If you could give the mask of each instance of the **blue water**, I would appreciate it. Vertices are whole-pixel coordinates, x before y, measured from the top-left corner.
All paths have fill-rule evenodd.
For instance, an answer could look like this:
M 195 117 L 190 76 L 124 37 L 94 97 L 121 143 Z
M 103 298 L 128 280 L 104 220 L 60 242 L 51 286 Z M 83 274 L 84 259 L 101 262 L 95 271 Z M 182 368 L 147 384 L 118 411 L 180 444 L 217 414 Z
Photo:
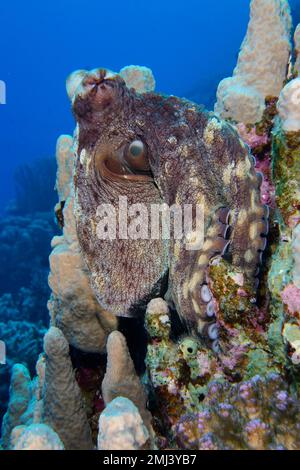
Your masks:
M 74 126 L 64 86 L 67 75 L 76 68 L 108 67 L 116 71 L 128 64 L 146 65 L 153 69 L 157 82 L 157 90 L 186 97 L 212 107 L 216 86 L 221 78 L 230 75 L 235 64 L 239 47 L 246 30 L 249 12 L 249 0 L 218 0 L 212 3 L 205 0 L 116 0 L 112 1 L 96 0 L 83 1 L 79 0 L 19 0 L 0 2 L 0 78 L 7 84 L 7 104 L 0 106 L 0 138 L 1 160 L 0 187 L 0 213 L 12 197 L 14 192 L 13 175 L 15 168 L 21 163 L 41 157 L 54 155 L 56 138 L 62 133 L 71 133 Z M 291 0 L 291 6 L 300 11 L 300 0 Z

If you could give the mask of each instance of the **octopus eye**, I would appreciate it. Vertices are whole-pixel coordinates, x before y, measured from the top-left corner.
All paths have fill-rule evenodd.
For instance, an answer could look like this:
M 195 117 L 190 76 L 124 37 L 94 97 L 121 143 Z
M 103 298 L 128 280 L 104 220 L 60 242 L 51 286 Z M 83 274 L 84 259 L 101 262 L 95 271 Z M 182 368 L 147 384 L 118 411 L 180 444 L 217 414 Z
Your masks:
M 135 140 L 130 143 L 125 143 L 117 149 L 111 149 L 107 146 L 105 146 L 101 149 L 96 150 L 95 157 L 95 170 L 99 172 L 103 178 L 109 179 L 113 181 L 128 181 L 149 182 L 153 183 L 153 177 L 149 163 L 148 158 L 146 145 L 141 140 Z
M 144 153 L 145 149 L 143 142 L 139 140 L 134 140 L 130 145 L 128 150 L 131 156 L 134 157 L 138 157 L 142 154 Z
M 124 155 L 125 164 L 129 170 L 135 173 L 139 173 L 150 172 L 150 168 L 147 156 L 147 152 L 145 144 L 140 140 L 134 140 L 127 148 Z

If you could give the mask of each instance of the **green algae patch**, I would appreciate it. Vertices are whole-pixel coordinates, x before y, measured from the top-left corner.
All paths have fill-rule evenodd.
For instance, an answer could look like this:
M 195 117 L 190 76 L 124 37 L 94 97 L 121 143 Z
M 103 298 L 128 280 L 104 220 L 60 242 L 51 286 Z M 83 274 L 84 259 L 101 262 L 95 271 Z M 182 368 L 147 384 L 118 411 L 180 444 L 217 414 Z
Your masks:
M 295 220 L 299 220 L 300 212 L 300 132 L 285 132 L 277 128 L 273 134 L 272 154 L 273 158 L 272 166 L 273 178 L 276 185 L 276 202 L 281 211 L 284 221 L 287 226 L 293 226 Z
M 261 349 L 257 349 L 248 353 L 248 363 L 245 376 L 245 379 L 249 379 L 257 375 L 259 375 L 263 377 L 270 373 L 269 360 L 269 356 L 267 352 Z

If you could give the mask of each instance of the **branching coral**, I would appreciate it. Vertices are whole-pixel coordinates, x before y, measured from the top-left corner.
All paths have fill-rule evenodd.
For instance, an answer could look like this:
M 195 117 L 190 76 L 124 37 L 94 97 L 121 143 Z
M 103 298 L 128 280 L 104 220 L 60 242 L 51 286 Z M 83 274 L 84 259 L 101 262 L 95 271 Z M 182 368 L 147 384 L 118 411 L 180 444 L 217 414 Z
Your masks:
M 296 78 L 288 83 L 282 90 L 280 94 L 277 106 L 279 114 L 281 121 L 281 125 L 284 132 L 295 132 L 300 131 L 300 78 Z
M 14 428 L 11 439 L 12 441 L 12 450 L 64 450 L 64 446 L 59 437 L 50 427 L 44 424 L 34 424 L 27 427 L 17 426 L 19 427 Z
M 145 391 L 135 370 L 134 365 L 127 347 L 126 340 L 122 334 L 122 333 L 115 331 L 109 335 L 107 343 L 107 369 L 102 384 L 102 393 L 105 404 L 108 405 L 111 401 L 120 396 L 127 398 L 133 402 L 138 409 L 146 426 L 150 431 L 151 427 L 151 416 L 146 407 L 147 401 L 147 397 Z
M 135 66 L 126 66 L 120 70 L 120 76 L 124 79 L 128 86 L 134 88 L 137 92 L 141 93 L 150 92 L 154 91 L 155 87 L 155 80 L 152 72 L 150 68 L 145 67 Z
M 12 369 L 10 389 L 10 397 L 7 411 L 3 419 L 1 434 L 2 434 L 2 444 L 4 448 L 8 448 L 10 443 L 10 435 L 15 426 L 23 424 L 22 418 L 28 408 L 31 397 L 31 378 L 28 370 L 23 364 L 15 364 Z
M 79 387 L 76 381 L 74 372 L 69 354 L 69 345 L 59 328 L 51 327 L 47 333 L 44 340 L 44 346 L 46 357 L 45 380 L 44 386 L 43 409 L 43 422 L 51 427 L 59 436 L 63 442 L 66 449 L 75 449 L 87 450 L 93 448 L 90 430 Z
M 118 397 L 111 401 L 100 416 L 99 423 L 98 446 L 98 450 L 139 450 L 145 445 L 149 438 L 149 433 L 146 428 L 136 406 L 129 400 L 123 397 Z
M 270 97 L 278 97 L 286 77 L 286 71 L 291 47 L 290 43 L 291 21 L 289 6 L 287 0 L 251 0 L 251 16 L 247 33 L 241 48 L 237 65 L 231 78 L 224 79 L 219 86 L 217 96 L 218 100 L 214 110 L 224 118 L 228 118 L 247 124 L 252 124 L 261 121 L 265 107 L 265 98 Z
M 36 360 L 42 349 L 42 339 L 46 329 L 25 321 L 8 321 L 5 323 L 0 321 L 0 339 L 6 343 L 7 361 L 5 365 L 1 365 L 0 372 L 0 411 L 6 410 L 8 386 L 13 365 L 21 361 L 25 364 L 31 373 L 34 373 Z M 19 367 L 25 367 L 24 365 Z
M 300 77 L 300 24 L 298 24 L 295 30 L 294 39 L 295 51 L 295 55 L 294 74 L 299 77 Z

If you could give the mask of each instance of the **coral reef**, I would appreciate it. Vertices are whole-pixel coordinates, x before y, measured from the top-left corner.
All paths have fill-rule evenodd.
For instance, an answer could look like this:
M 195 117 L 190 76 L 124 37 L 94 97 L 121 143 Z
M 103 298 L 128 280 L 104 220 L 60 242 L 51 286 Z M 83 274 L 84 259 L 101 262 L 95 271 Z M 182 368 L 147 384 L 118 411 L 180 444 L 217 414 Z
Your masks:
M 98 446 L 98 450 L 139 450 L 144 447 L 149 439 L 149 434 L 145 426 L 136 406 L 128 399 L 121 396 L 111 401 L 100 416 L 99 423 Z
M 34 424 L 27 427 L 18 426 L 14 429 L 11 437 L 12 443 L 12 450 L 64 450 L 64 446 L 59 437 L 51 428 L 44 424 Z
M 295 285 L 299 290 L 300 288 L 300 225 L 298 224 L 296 228 L 293 231 L 292 249 L 294 258 L 293 277 L 293 281 Z
M 51 240 L 57 231 L 52 212 L 40 212 L 33 214 L 21 215 L 6 213 L 0 220 L 0 339 L 6 342 L 7 348 L 7 364 L 0 367 L 0 422 L 7 405 L 9 381 L 12 364 L 21 362 L 27 365 L 31 373 L 34 373 L 34 366 L 38 356 L 42 349 L 42 339 L 49 320 L 49 314 L 47 308 L 47 302 L 50 291 L 47 281 L 49 269 L 49 248 Z
M 127 347 L 126 340 L 121 332 L 115 331 L 110 334 L 107 341 L 107 369 L 102 384 L 102 395 L 106 406 L 116 398 L 121 396 L 126 398 L 133 402 L 138 409 L 143 421 L 148 428 L 151 429 L 151 415 L 146 407 L 147 401 L 147 397 L 139 378 L 135 371 L 134 365 Z
M 274 374 L 263 379 L 257 375 L 248 381 L 232 386 L 228 383 L 213 383 L 209 386 L 206 400 L 201 411 L 197 414 L 183 416 L 178 423 L 175 430 L 176 437 L 179 447 L 185 449 L 210 450 L 299 450 L 299 417 L 300 409 L 299 402 L 289 395 L 286 383 L 278 376 Z
M 286 85 L 281 94 L 278 103 L 279 119 L 273 133 L 273 168 L 274 178 L 276 185 L 276 194 L 277 204 L 280 209 L 284 222 L 288 227 L 292 228 L 296 226 L 300 220 L 299 206 L 300 196 L 300 174 L 299 163 L 300 141 L 300 116 L 299 112 L 300 94 L 300 79 L 294 79 Z
M 300 448 L 300 373 L 300 234 L 299 168 L 300 142 L 298 56 L 299 30 L 295 34 L 295 50 L 289 61 L 291 21 L 287 0 L 252 0 L 250 23 L 233 76 L 220 83 L 215 109 L 227 122 L 187 101 L 154 93 L 154 78 L 149 68 L 125 67 L 119 74 L 103 69 L 77 70 L 67 79 L 67 90 L 77 122 L 74 136 L 61 136 L 57 142 L 56 217 L 63 234 L 52 241 L 49 282 L 52 292 L 48 305 L 51 321 L 44 339 L 44 352 L 39 358 L 33 380 L 24 364 L 13 367 L 9 406 L 2 425 L 2 444 L 4 448 L 23 449 L 36 448 L 122 450 L 147 448 L 201 450 L 294 450 Z M 99 211 L 99 204 L 112 204 L 118 217 L 123 214 L 118 204 L 120 195 L 136 205 L 204 203 L 204 246 L 198 248 L 198 234 L 186 233 L 183 241 L 137 237 L 133 240 L 114 238 L 104 214 Z M 131 355 L 128 328 L 137 337 L 136 321 L 144 320 L 148 336 L 144 375 L 139 376 Z M 16 317 L 0 324 L 3 330 L 12 331 L 25 323 L 14 296 L 3 293 L 0 302 L 7 315 Z M 99 223 L 104 217 L 107 237 L 99 238 Z M 33 340 L 28 350 L 31 358 L 37 353 Z M 28 337 L 35 334 L 27 319 Z M 144 227 L 130 219 L 141 233 Z M 119 316 L 139 318 L 115 319 Z
M 45 336 L 44 341 L 44 347 L 46 358 L 45 376 L 43 402 L 43 422 L 49 425 L 53 430 L 57 432 L 63 443 L 66 449 L 74 449 L 88 450 L 93 448 L 90 430 L 79 387 L 76 381 L 74 372 L 69 354 L 69 344 L 59 329 L 55 327 L 51 327 Z
M 2 438 L 2 443 L 3 447 L 8 447 L 12 430 L 18 425 L 23 424 L 24 415 L 28 408 L 31 397 L 31 379 L 27 368 L 21 364 L 15 364 L 12 369 L 10 389 L 10 395 L 8 409 L 3 419 L 1 432 Z
M 42 320 L 44 324 L 48 319 L 46 304 L 49 293 L 49 289 L 47 285 L 47 278 L 49 267 L 49 263 L 48 259 L 50 242 L 57 230 L 51 212 L 39 213 L 29 216 L 6 215 L 0 219 L 0 257 L 1 261 L 0 274 L 0 295 L 7 294 L 11 294 L 14 303 L 16 308 L 20 313 L 16 312 L 10 319 L 25 319 L 29 321 L 35 321 Z M 1 319 L 6 316 L 4 308 L 1 317 Z M 25 293 L 24 289 L 29 289 Z
M 6 322 L 0 322 L 0 339 L 6 343 L 6 365 L 1 365 L 0 372 L 0 391 L 1 415 L 3 415 L 7 407 L 8 393 L 8 387 L 13 366 L 18 363 L 21 362 L 27 366 L 32 374 L 35 369 L 35 364 L 38 356 L 42 349 L 43 341 L 43 336 L 46 331 L 44 327 L 25 321 L 14 321 L 10 320 Z M 24 365 L 20 366 L 21 367 L 25 367 Z
M 295 54 L 294 72 L 295 76 L 300 76 L 300 24 L 298 24 L 295 30 L 294 36 Z
M 231 78 L 226 78 L 220 83 L 217 94 L 217 103 L 214 110 L 224 118 L 247 124 L 254 124 L 262 119 L 265 108 L 265 101 L 267 97 L 278 97 L 286 78 L 286 71 L 291 49 L 290 39 L 291 27 L 291 19 L 289 7 L 287 0 L 251 0 L 251 15 L 247 33 L 241 48 L 237 65 Z
M 198 412 L 209 413 L 212 387 L 217 382 L 230 389 L 229 383 L 245 383 L 259 374 L 261 382 L 273 370 L 282 387 L 288 388 L 284 380 L 279 374 L 284 372 L 287 360 L 284 351 L 283 340 L 275 322 L 270 323 L 266 333 L 263 329 L 266 317 L 249 318 L 247 322 L 239 320 L 245 311 L 244 296 L 239 299 L 238 288 L 221 263 L 219 278 L 214 272 L 211 277 L 214 281 L 213 291 L 221 308 L 218 317 L 220 328 L 218 356 L 207 350 L 195 337 L 183 336 L 176 344 L 170 339 L 171 325 L 167 304 L 161 299 L 155 299 L 148 306 L 146 316 L 146 326 L 151 338 L 148 347 L 146 361 L 150 387 L 155 400 L 152 411 L 154 415 L 154 428 L 160 437 L 160 443 L 164 438 L 175 447 L 179 433 L 179 423 L 186 420 L 186 415 L 195 420 Z M 216 448 L 235 448 L 233 443 L 227 444 L 224 429 L 223 440 L 217 439 Z M 192 447 L 196 440 L 190 436 L 194 425 L 187 421 L 186 425 L 187 439 Z M 225 308 L 222 299 L 222 295 L 227 295 L 227 306 L 229 291 L 232 296 L 232 311 Z M 260 402 L 260 391 L 256 398 L 260 414 L 266 407 L 267 398 Z M 236 315 L 232 318 L 224 319 L 224 313 Z M 231 404 L 232 413 L 237 414 L 236 405 Z M 237 386 L 232 390 L 232 397 L 237 396 Z M 236 444 L 238 448 L 247 448 L 247 444 Z M 233 432 L 227 427 L 229 441 Z M 293 430 L 297 433 L 296 420 L 293 424 Z M 204 434 L 212 432 L 208 425 Z M 217 430 L 220 425 L 212 419 Z M 295 407 L 300 406 L 294 398 Z M 215 403 L 223 403 L 217 399 Z M 225 290 L 218 293 L 221 288 Z M 270 419 L 265 418 L 269 424 Z M 235 439 L 239 436 L 239 430 Z
M 163 299 L 153 299 L 148 306 L 146 314 L 146 327 L 150 337 L 146 358 L 146 362 L 149 386 L 154 400 L 155 419 L 154 423 L 156 432 L 162 426 L 169 439 L 171 427 L 178 421 L 184 410 L 196 411 L 199 397 L 203 396 L 205 389 L 204 384 L 216 367 L 216 361 L 212 353 L 201 347 L 199 341 L 192 337 L 184 337 L 176 344 L 170 339 L 171 325 L 168 306 Z
M 119 74 L 124 80 L 128 87 L 134 88 L 136 92 L 141 93 L 151 92 L 155 90 L 155 80 L 152 72 L 149 68 L 145 67 L 135 66 L 126 66 L 120 70 Z
M 29 426 L 42 423 L 43 405 L 43 392 L 45 376 L 45 360 L 44 355 L 40 355 L 36 364 L 36 376 L 31 380 L 29 371 L 23 364 L 14 364 L 12 371 L 12 375 L 10 389 L 10 399 L 8 409 L 4 417 L 1 430 L 2 436 L 1 443 L 3 447 L 11 449 L 15 444 L 16 440 L 23 431 Z
M 277 106 L 278 111 L 281 121 L 281 125 L 282 129 L 285 133 L 290 132 L 296 132 L 300 130 L 300 78 L 296 78 L 288 83 L 282 90 L 280 94 Z

